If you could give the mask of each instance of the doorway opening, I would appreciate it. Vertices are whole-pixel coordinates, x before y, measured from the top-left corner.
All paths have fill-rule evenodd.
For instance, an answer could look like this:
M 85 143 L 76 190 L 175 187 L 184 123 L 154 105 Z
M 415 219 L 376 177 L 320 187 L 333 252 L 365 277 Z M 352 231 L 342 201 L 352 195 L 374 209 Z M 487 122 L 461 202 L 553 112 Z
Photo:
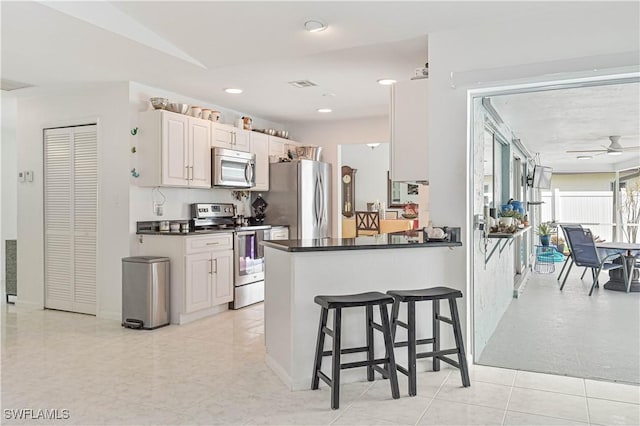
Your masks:
M 584 378 L 640 384 L 640 366 L 636 361 L 640 338 L 640 314 L 637 309 L 640 293 L 611 291 L 602 285 L 610 278 L 605 272 L 599 276 L 600 287 L 590 297 L 591 275 L 582 280 L 582 268 L 572 270 L 563 291 L 557 278 L 569 250 L 558 251 L 559 259 L 552 261 L 554 272 L 535 268 L 540 262 L 538 225 L 549 222 L 554 231 L 555 251 L 564 236 L 556 224 L 561 223 L 579 223 L 586 227 L 602 226 L 608 229 L 607 241 L 622 241 L 638 227 L 632 213 L 623 218 L 622 199 L 633 201 L 636 191 L 626 196 L 619 185 L 631 188 L 640 165 L 640 136 L 637 131 L 640 125 L 639 74 L 611 76 L 599 79 L 541 83 L 535 86 L 501 87 L 469 91 L 470 124 L 469 151 L 472 170 L 469 204 L 474 223 L 469 223 L 470 237 L 472 343 L 474 362 L 478 364 Z M 511 199 L 523 202 L 524 211 L 520 221 L 529 223 L 509 238 L 493 238 L 488 229 L 493 222 L 490 218 L 484 231 L 476 228 L 487 212 L 499 212 Z M 536 166 L 553 166 L 553 176 L 548 189 L 532 183 Z M 610 155 L 608 136 L 620 133 L 624 150 L 621 155 Z M 610 197 L 605 207 L 601 207 L 595 193 L 608 192 Z M 590 162 L 578 158 L 582 151 L 595 151 Z M 568 193 L 572 198 L 557 198 Z M 590 218 L 599 213 L 603 218 Z

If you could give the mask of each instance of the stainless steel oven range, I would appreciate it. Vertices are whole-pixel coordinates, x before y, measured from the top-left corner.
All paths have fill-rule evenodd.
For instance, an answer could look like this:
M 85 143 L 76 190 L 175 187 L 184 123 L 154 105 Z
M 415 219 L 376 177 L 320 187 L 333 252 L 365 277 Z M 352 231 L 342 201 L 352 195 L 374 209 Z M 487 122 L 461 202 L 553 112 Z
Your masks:
M 269 240 L 271 227 L 267 225 L 234 227 L 234 205 L 230 203 L 198 203 L 191 205 L 192 218 L 190 222 L 190 232 L 200 233 L 213 232 L 217 230 L 234 229 L 234 300 L 228 305 L 232 309 L 238 309 L 264 300 L 264 249 L 259 243 L 264 240 Z

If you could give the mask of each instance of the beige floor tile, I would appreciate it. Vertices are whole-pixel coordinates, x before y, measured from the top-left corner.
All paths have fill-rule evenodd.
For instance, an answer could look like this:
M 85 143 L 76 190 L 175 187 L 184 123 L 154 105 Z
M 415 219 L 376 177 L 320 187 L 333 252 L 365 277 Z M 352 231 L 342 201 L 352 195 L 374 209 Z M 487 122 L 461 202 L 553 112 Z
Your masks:
M 530 414 L 510 411 L 507 411 L 504 422 L 505 426 L 558 426 L 585 426 L 589 423 L 585 423 L 539 415 Z
M 448 401 L 435 399 L 421 419 L 418 424 L 423 425 L 501 425 L 504 414 L 504 410 L 459 403 Z
M 514 387 L 509 401 L 508 410 L 532 414 L 543 414 L 550 417 L 554 417 L 582 422 L 588 422 L 586 398 L 577 396 L 537 390 L 520 388 Z
M 640 404 L 640 386 L 621 384 L 608 382 L 589 380 L 585 380 L 587 397 L 604 399 L 637 404 Z
M 470 365 L 469 372 L 471 382 L 479 381 L 509 386 L 513 384 L 514 379 L 516 375 L 516 370 L 505 369 L 487 366 L 477 365 Z
M 476 405 L 504 410 L 506 409 L 511 389 L 510 387 L 490 383 L 480 382 L 472 382 L 470 387 L 465 388 L 457 384 L 457 380 L 451 380 L 452 374 L 434 398 L 449 401 Z
M 366 424 L 370 423 L 372 419 L 383 422 L 389 422 L 393 424 L 411 425 L 415 425 L 422 415 L 431 401 L 431 398 L 423 398 L 419 396 L 413 397 L 405 397 L 395 400 L 390 395 L 388 400 L 379 400 L 374 402 L 364 399 L 366 395 L 363 398 L 353 403 L 351 406 L 347 407 L 345 413 L 335 422 L 338 424 L 359 424 L 358 422 L 362 420 Z
M 574 395 L 585 396 L 585 389 L 584 380 L 572 377 L 561 376 L 522 371 L 518 371 L 515 380 L 514 386 L 524 388 L 556 392 Z
M 635 426 L 640 425 L 640 407 L 639 405 L 599 399 L 588 398 L 588 405 L 591 424 L 606 425 L 631 425 Z

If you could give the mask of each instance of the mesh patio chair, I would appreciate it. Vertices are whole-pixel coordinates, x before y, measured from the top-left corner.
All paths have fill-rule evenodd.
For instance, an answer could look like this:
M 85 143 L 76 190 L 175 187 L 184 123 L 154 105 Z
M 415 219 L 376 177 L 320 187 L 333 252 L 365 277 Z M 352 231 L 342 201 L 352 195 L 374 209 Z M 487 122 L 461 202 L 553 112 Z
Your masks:
M 574 263 L 580 267 L 590 268 L 592 272 L 593 282 L 589 294 L 590 297 L 595 287 L 599 286 L 598 280 L 600 272 L 604 270 L 607 271 L 614 269 L 623 268 L 624 273 L 625 285 L 629 288 L 629 278 L 626 263 L 622 254 L 618 253 L 614 253 L 601 259 L 596 248 L 591 231 L 587 229 L 565 228 L 567 238 L 569 242 Z M 562 290 L 566 282 L 567 277 L 573 264 L 571 264 L 563 282 L 560 288 Z M 608 262 L 622 256 L 622 264 Z
M 567 236 L 567 229 L 583 229 L 582 225 L 576 224 L 578 225 L 568 224 L 564 225 L 560 224 L 558 226 L 561 228 L 566 238 L 566 243 L 568 247 L 569 251 L 569 256 L 567 256 L 564 262 L 563 266 L 557 279 L 559 281 L 560 281 L 567 265 L 569 264 L 569 270 L 567 270 L 567 276 L 574 262 L 573 258 L 573 254 L 570 243 Z M 586 267 L 581 277 L 583 279 L 587 269 Z M 566 281 L 566 275 L 565 278 Z

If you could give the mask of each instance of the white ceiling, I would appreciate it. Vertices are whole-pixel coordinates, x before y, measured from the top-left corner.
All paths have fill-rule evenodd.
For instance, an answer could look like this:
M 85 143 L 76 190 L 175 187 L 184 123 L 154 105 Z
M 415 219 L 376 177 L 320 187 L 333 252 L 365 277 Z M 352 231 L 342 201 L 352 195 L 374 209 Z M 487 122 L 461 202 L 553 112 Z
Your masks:
M 522 18 L 542 19 L 550 13 L 578 11 L 592 5 L 579 2 L 313 2 L 189 2 L 141 1 L 137 2 L 2 2 L 2 77 L 43 87 L 60 87 L 106 81 L 134 81 L 204 100 L 248 114 L 280 122 L 327 120 L 386 115 L 388 111 L 389 88 L 375 84 L 378 78 L 409 79 L 427 60 L 427 33 L 471 26 L 498 25 Z M 313 34 L 303 30 L 303 23 L 310 18 L 321 19 L 330 25 L 326 31 Z M 288 86 L 287 81 L 308 79 L 318 83 L 318 87 L 299 89 Z M 245 91 L 241 96 L 223 93 L 225 87 L 240 87 Z M 333 108 L 333 114 L 320 115 L 315 110 L 321 107 Z
M 513 23 L 519 19 L 543 19 L 550 13 L 571 13 L 603 6 L 595 2 L 321 2 L 316 1 L 284 2 L 205 1 L 191 2 L 147 1 L 125 2 L 10 2 L 2 1 L 1 30 L 2 78 L 36 85 L 40 89 L 71 87 L 110 81 L 133 81 L 182 94 L 277 122 L 329 120 L 388 115 L 389 89 L 376 83 L 379 78 L 409 79 L 416 68 L 428 61 L 427 34 L 438 31 Z M 640 163 L 638 152 L 626 153 L 619 157 L 601 155 L 588 162 L 577 162 L 574 154 L 566 154 L 566 150 L 595 149 L 608 144 L 608 135 L 621 135 L 622 146 L 640 146 L 640 96 L 638 83 L 492 97 L 492 104 L 532 153 L 540 152 L 542 163 L 550 165 L 557 171 L 596 170 L 609 171 L 621 164 Z M 309 19 L 319 19 L 329 24 L 327 31 L 313 34 L 304 30 L 303 25 Z M 298 89 L 286 82 L 303 79 L 318 83 L 317 87 Z M 239 96 L 223 93 L 225 87 L 241 87 L 245 92 Z M 333 108 L 332 114 L 318 114 L 316 110 L 322 107 Z
M 640 168 L 640 150 L 628 151 L 619 156 L 594 153 L 583 153 L 594 157 L 590 160 L 577 160 L 578 153 L 567 153 L 568 150 L 592 150 L 603 149 L 611 143 L 607 136 L 620 135 L 620 144 L 624 147 L 640 147 L 640 83 L 627 83 L 621 84 L 565 89 L 497 96 L 491 97 L 491 102 L 502 118 L 532 154 L 540 153 L 541 164 L 553 167 L 555 171 L 614 171 L 623 164 L 627 166 L 632 164 Z

